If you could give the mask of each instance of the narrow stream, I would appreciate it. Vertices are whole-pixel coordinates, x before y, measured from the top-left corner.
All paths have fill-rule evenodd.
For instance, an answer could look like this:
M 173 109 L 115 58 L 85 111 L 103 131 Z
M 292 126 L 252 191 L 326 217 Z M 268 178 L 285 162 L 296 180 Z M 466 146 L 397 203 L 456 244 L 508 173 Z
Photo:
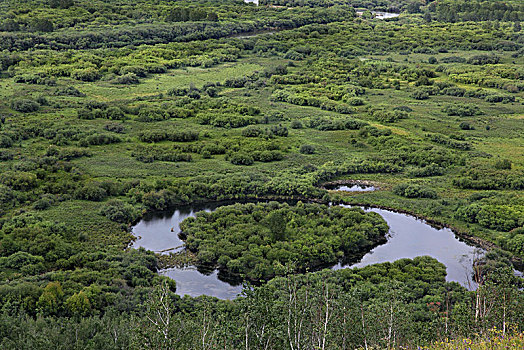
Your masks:
M 381 215 L 390 227 L 388 241 L 369 252 L 357 263 L 350 266 L 335 265 L 333 269 L 353 267 L 363 267 L 367 265 L 426 255 L 433 257 L 447 266 L 447 281 L 455 281 L 472 290 L 476 287 L 471 281 L 472 263 L 475 254 L 482 254 L 478 249 L 459 240 L 449 228 L 440 229 L 434 228 L 425 222 L 409 215 L 381 209 L 370 208 L 364 210 L 376 212 Z M 139 238 L 132 244 L 134 248 L 142 247 L 160 253 L 165 254 L 183 249 L 184 242 L 177 236 L 180 231 L 179 224 L 188 217 L 195 216 L 198 211 L 212 211 L 220 206 L 235 203 L 233 202 L 223 202 L 200 205 L 179 207 L 170 212 L 156 213 L 146 217 L 133 227 L 132 233 Z M 182 295 L 198 296 L 205 294 L 224 299 L 233 299 L 242 291 L 242 286 L 233 286 L 221 280 L 218 271 L 201 271 L 194 267 L 164 269 L 160 273 L 177 281 L 177 294 Z
M 395 13 L 386 12 L 376 11 L 370 11 L 375 17 L 377 19 L 388 19 L 397 17 L 401 14 Z M 365 11 L 356 11 L 357 16 L 361 17 Z
M 351 192 L 363 192 L 374 191 L 379 189 L 371 185 L 357 184 L 349 184 L 345 185 L 343 184 L 341 185 L 326 185 L 324 189 L 336 191 Z

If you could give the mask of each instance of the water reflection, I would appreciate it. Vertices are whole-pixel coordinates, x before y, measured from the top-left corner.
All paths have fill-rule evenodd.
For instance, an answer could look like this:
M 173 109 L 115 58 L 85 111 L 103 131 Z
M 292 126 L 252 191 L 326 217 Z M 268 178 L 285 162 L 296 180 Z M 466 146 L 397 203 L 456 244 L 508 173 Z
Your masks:
M 457 282 L 471 290 L 477 287 L 471 280 L 473 260 L 481 255 L 482 251 L 459 240 L 450 228 L 437 229 L 431 226 L 424 221 L 408 215 L 381 209 L 372 208 L 365 210 L 378 213 L 384 218 L 390 228 L 388 240 L 385 244 L 378 246 L 365 255 L 358 263 L 348 266 L 337 265 L 335 269 L 346 267 L 362 267 L 372 264 L 387 262 L 392 262 L 396 260 L 426 255 L 433 257 L 446 266 L 447 272 L 446 280 Z
M 447 267 L 447 281 L 455 281 L 468 288 L 472 289 L 476 286 L 471 282 L 472 264 L 473 259 L 479 252 L 476 248 L 460 241 L 450 229 L 438 229 L 412 216 L 381 209 L 364 209 L 380 214 L 386 221 L 390 228 L 388 241 L 369 252 L 357 263 L 350 266 L 338 264 L 332 268 L 337 269 L 348 267 L 362 267 L 372 264 L 386 262 L 392 262 L 399 259 L 427 255 L 435 258 Z M 142 247 L 161 253 L 174 252 L 183 248 L 183 242 L 177 237 L 180 230 L 179 224 L 187 217 L 194 216 L 197 212 L 202 210 L 210 212 L 220 206 L 235 203 L 233 202 L 222 202 L 209 204 L 180 207 L 170 212 L 159 213 L 145 218 L 133 228 L 133 233 L 140 238 L 133 243 L 134 248 Z M 177 294 L 182 295 L 198 296 L 203 294 L 225 299 L 231 299 L 237 296 L 241 290 L 241 286 L 232 286 L 228 283 L 221 280 L 218 271 L 202 272 L 193 267 L 162 270 L 160 273 L 174 279 L 177 283 Z

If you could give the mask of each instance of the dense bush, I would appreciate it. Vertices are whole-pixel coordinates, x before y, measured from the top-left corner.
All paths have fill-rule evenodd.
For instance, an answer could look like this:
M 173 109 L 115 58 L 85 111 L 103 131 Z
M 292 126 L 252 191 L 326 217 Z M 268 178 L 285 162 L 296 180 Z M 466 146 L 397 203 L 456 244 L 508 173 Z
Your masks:
M 66 87 L 57 89 L 54 94 L 60 96 L 68 96 L 81 97 L 85 97 L 86 95 L 73 86 L 68 86 Z
M 467 142 L 452 139 L 452 138 L 439 134 L 427 134 L 426 137 L 431 141 L 448 147 L 460 150 L 470 150 L 471 148 L 471 144 Z
M 315 152 L 315 147 L 311 145 L 308 145 L 304 144 L 306 145 L 301 145 L 299 149 L 299 152 L 303 154 L 314 154 Z
M 299 120 L 293 120 L 291 123 L 290 127 L 293 129 L 302 129 L 303 127 L 303 125 L 301 121 Z
M 470 57 L 467 61 L 468 64 L 479 65 L 491 64 L 495 64 L 499 63 L 500 59 L 500 57 L 493 55 L 477 55 Z
M 124 120 L 126 117 L 124 113 L 121 108 L 114 106 L 113 107 L 109 107 L 103 111 L 103 114 L 104 118 L 112 120 Z
M 166 140 L 176 142 L 188 142 L 195 141 L 199 139 L 199 133 L 194 131 L 187 130 L 175 132 L 176 131 L 170 131 L 152 130 L 150 131 L 145 131 L 139 134 L 140 141 L 150 143 L 164 141 Z
M 472 105 L 449 105 L 445 107 L 444 107 L 442 111 L 450 116 L 461 116 L 459 117 L 472 116 L 482 114 L 478 106 Z
M 126 74 L 116 77 L 112 82 L 115 84 L 120 84 L 124 85 L 137 84 L 139 83 L 139 80 L 137 75 L 133 73 L 126 73 Z
M 258 124 L 260 122 L 260 118 L 258 117 L 246 115 L 241 115 L 226 113 L 211 113 L 208 112 L 204 113 L 200 113 L 198 116 L 202 125 L 210 125 L 218 127 L 229 128 L 238 128 L 254 124 Z
M 462 130 L 474 130 L 474 127 L 472 126 L 467 122 L 462 122 L 459 124 L 459 128 Z
M 84 69 L 78 69 L 71 72 L 71 78 L 87 82 L 92 82 L 98 80 L 101 76 L 100 72 L 94 68 L 88 68 Z
M 240 152 L 236 152 L 231 154 L 228 158 L 231 163 L 235 165 L 252 165 L 254 162 L 254 158 L 250 155 L 246 153 Z
M 413 91 L 411 95 L 414 99 L 419 100 L 425 100 L 429 98 L 429 93 L 422 89 L 418 89 L 414 91 Z
M 505 189 L 520 190 L 524 189 L 524 174 L 521 172 L 512 173 L 507 171 L 471 170 L 464 176 L 457 177 L 453 181 L 453 185 L 465 189 L 488 190 L 503 190 Z
M 283 159 L 284 157 L 283 153 L 281 151 L 273 150 L 267 150 L 263 151 L 256 151 L 252 153 L 253 159 L 256 161 L 266 162 L 279 161 Z
M 316 117 L 309 118 L 307 126 L 315 129 L 324 131 L 335 130 L 357 130 L 364 127 L 369 124 L 365 122 L 350 118 L 334 118 L 325 116 L 325 117 L 320 116 Z
M 370 111 L 370 115 L 375 119 L 383 123 L 393 123 L 399 120 L 408 118 L 408 113 L 402 110 L 398 110 L 389 111 L 377 109 L 373 109 Z
M 8 148 L 12 146 L 13 145 L 13 141 L 11 137 L 8 135 L 4 134 L 0 134 L 0 148 Z
M 19 112 L 26 113 L 38 111 L 40 107 L 40 104 L 35 101 L 27 99 L 19 99 L 17 100 L 13 100 L 11 103 L 11 108 Z
M 96 133 L 85 137 L 84 139 L 80 140 L 79 145 L 83 147 L 86 147 L 90 145 L 104 145 L 121 142 L 122 140 L 119 136 L 111 134 L 105 133 Z
M 478 223 L 482 226 L 501 231 L 509 231 L 524 225 L 524 206 L 514 206 L 491 204 L 479 204 L 475 203 L 468 206 L 462 207 L 456 212 L 456 217 L 470 223 Z
M 497 160 L 494 165 L 495 169 L 504 170 L 510 170 L 512 167 L 512 163 L 510 160 L 506 159 L 499 159 L 501 160 Z
M 8 186 L 16 190 L 26 191 L 35 188 L 37 185 L 37 177 L 34 173 L 19 171 L 13 172 L 15 171 L 5 171 L 0 174 L 0 182 L 4 185 Z
M 108 194 L 105 188 L 102 187 L 100 183 L 92 182 L 88 184 L 77 190 L 75 194 L 77 198 L 92 201 L 101 201 L 106 198 Z
M 131 205 L 120 200 L 113 199 L 107 202 L 103 207 L 100 212 L 101 214 L 105 216 L 112 221 L 123 223 L 131 223 L 135 221 L 138 217 L 138 213 L 136 209 Z

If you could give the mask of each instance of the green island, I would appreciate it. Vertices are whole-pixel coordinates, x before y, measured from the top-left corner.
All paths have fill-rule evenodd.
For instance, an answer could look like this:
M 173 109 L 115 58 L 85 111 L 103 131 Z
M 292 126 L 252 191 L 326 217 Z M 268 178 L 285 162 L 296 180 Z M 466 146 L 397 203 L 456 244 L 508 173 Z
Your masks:
M 299 203 L 295 206 L 274 202 L 266 204 L 240 204 L 222 207 L 211 213 L 201 212 L 194 218 L 186 219 L 181 226 L 181 234 L 185 236 L 187 249 L 195 252 L 199 263 L 207 265 L 216 263 L 221 271 L 226 271 L 230 274 L 245 274 L 248 279 L 255 280 L 268 279 L 278 274 L 285 273 L 285 264 L 294 263 L 297 271 L 309 270 L 357 257 L 379 243 L 384 242 L 389 227 L 377 213 L 364 213 L 361 208 L 328 207 L 324 205 Z
M 4 0 L 0 4 L 0 349 L 452 349 L 523 349 L 524 340 L 524 243 L 524 4 L 519 0 L 259 0 L 257 4 L 234 0 Z M 468 287 L 446 279 L 446 265 L 427 255 L 350 269 L 320 269 L 348 260 L 357 260 L 386 239 L 388 224 L 378 215 L 358 208 L 328 207 L 329 203 L 371 207 L 407 213 L 439 227 L 450 227 L 460 238 L 485 251 L 477 255 Z M 186 247 L 181 256 L 134 247 L 133 226 L 151 214 L 188 206 L 222 201 L 238 202 L 186 220 L 181 225 Z M 231 300 L 177 294 L 177 281 L 163 275 L 169 259 L 217 270 L 244 280 L 243 293 Z M 339 191 L 339 185 L 373 185 L 374 191 Z

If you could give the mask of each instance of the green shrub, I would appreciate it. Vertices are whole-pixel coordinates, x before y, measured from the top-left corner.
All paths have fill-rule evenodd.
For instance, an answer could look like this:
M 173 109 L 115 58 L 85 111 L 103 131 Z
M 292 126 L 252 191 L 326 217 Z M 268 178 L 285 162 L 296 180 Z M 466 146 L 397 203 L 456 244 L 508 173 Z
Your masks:
M 123 120 L 127 118 L 121 108 L 114 106 L 108 108 L 103 111 L 103 114 L 106 119 L 115 120 Z
M 0 148 L 8 148 L 12 147 L 13 143 L 13 141 L 11 137 L 5 134 L 0 134 Z
M 459 125 L 460 129 L 463 130 L 474 130 L 474 127 L 472 126 L 467 122 L 461 122 Z
M 410 177 L 422 177 L 439 176 L 444 174 L 444 168 L 437 165 L 437 164 L 433 163 L 429 165 L 424 167 L 418 168 L 412 170 L 408 173 Z
M 35 101 L 27 99 L 19 99 L 12 102 L 11 103 L 11 108 L 19 112 L 26 113 L 38 111 L 39 107 L 40 109 L 40 104 Z
M 35 188 L 37 185 L 37 176 L 33 173 L 21 171 L 5 171 L 0 174 L 0 183 L 10 187 L 16 190 L 25 191 Z
M 416 89 L 418 90 L 413 91 L 411 95 L 414 99 L 419 100 L 425 100 L 429 98 L 429 94 L 425 91 L 421 89 Z
M 478 107 L 479 106 L 471 105 L 448 105 L 442 109 L 442 111 L 450 116 L 461 116 L 459 117 L 472 116 L 477 115 L 482 113 Z
M 433 199 L 437 198 L 437 193 L 433 189 L 423 186 L 416 184 L 412 184 L 405 183 L 397 185 L 393 188 L 393 192 L 398 195 L 409 198 L 429 198 Z
M 71 78 L 78 80 L 89 82 L 92 82 L 98 80 L 101 76 L 101 75 L 97 69 L 93 68 L 87 68 L 85 69 L 79 69 L 72 71 L 71 76 Z
M 303 154 L 314 154 L 315 152 L 315 148 L 314 146 L 305 144 L 300 146 L 299 152 Z
M 237 152 L 235 153 L 234 153 L 229 156 L 229 160 L 232 164 L 237 165 L 244 165 L 248 166 L 253 164 L 254 162 L 254 158 L 246 153 L 241 152 Z
M 86 185 L 76 191 L 76 198 L 85 200 L 94 201 L 101 201 L 107 197 L 107 191 L 102 187 L 100 183 L 94 183 L 94 182 Z
M 68 87 L 57 89 L 54 94 L 54 95 L 61 96 L 66 96 L 81 97 L 85 97 L 86 95 L 73 86 L 68 86 Z
M 136 74 L 132 73 L 128 73 L 117 77 L 112 81 L 114 84 L 129 85 L 134 84 L 138 84 L 139 82 L 138 76 Z
M 86 147 L 90 145 L 105 145 L 114 143 L 118 143 L 122 141 L 121 138 L 116 135 L 109 134 L 105 133 L 99 133 L 101 134 L 96 134 L 90 135 L 85 138 L 79 142 L 79 146 Z
M 506 159 L 500 159 L 496 161 L 494 165 L 495 169 L 504 170 L 510 170 L 512 167 L 512 163 L 510 160 Z
M 303 125 L 301 121 L 299 120 L 293 120 L 291 123 L 290 127 L 293 129 L 302 129 L 303 127 Z
M 247 126 L 246 128 L 242 130 L 242 136 L 247 137 L 258 137 L 264 134 L 264 130 L 261 127 L 257 126 Z
M 110 220 L 115 222 L 124 223 L 131 223 L 135 221 L 138 217 L 138 213 L 136 209 L 131 205 L 120 200 L 114 199 L 107 202 L 100 211 L 101 214 L 105 216 Z

